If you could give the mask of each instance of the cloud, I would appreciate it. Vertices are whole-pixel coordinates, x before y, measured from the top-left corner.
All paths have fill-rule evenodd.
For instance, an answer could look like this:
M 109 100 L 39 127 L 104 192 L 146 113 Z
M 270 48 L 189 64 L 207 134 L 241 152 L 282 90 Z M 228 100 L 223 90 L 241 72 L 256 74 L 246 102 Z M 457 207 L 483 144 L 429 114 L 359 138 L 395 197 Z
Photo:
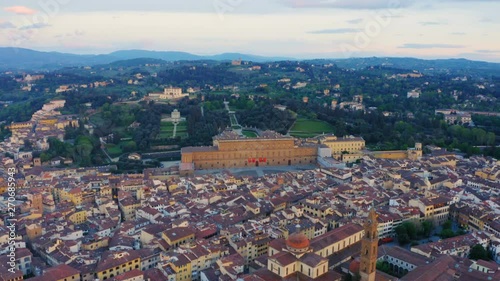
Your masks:
M 410 6 L 416 2 L 415 0 L 402 0 L 398 1 L 378 0 L 281 0 L 284 5 L 294 8 L 329 8 L 352 9 L 385 9 L 404 8 Z
M 362 29 L 356 28 L 339 28 L 335 29 L 329 29 L 313 31 L 310 31 L 307 33 L 312 34 L 339 34 L 350 33 L 354 33 L 362 31 Z
M 464 32 L 453 32 L 449 34 L 454 35 L 458 35 L 459 36 L 466 35 L 466 33 Z
M 476 50 L 477 53 L 490 54 L 499 54 L 500 52 L 500 50 Z
M 18 29 L 21 30 L 25 30 L 36 29 L 40 29 L 51 26 L 48 24 L 41 23 L 37 23 L 35 24 L 30 25 L 26 26 L 23 26 Z
M 13 13 L 20 15 L 32 15 L 36 13 L 37 13 L 37 11 L 33 9 L 29 8 L 25 6 L 12 6 L 10 7 L 5 7 L 4 10 L 5 11 Z
M 420 22 L 421 25 L 426 26 L 440 25 L 444 25 L 447 23 L 432 21 L 428 21 L 424 22 Z
M 492 19 L 487 17 L 482 17 L 484 18 L 480 18 L 479 21 L 480 22 L 486 23 L 490 23 L 494 21 Z
M 398 47 L 398 48 L 411 49 L 438 49 L 436 48 L 445 49 L 457 49 L 466 47 L 462 45 L 446 44 L 426 44 L 412 43 L 408 43 L 403 45 Z
M 397 9 L 406 8 L 418 5 L 419 9 L 433 8 L 435 4 L 442 3 L 442 4 L 472 3 L 480 2 L 487 3 L 496 3 L 500 2 L 499 0 L 434 0 L 430 1 L 404 0 L 399 0 L 395 1 L 391 0 L 275 0 L 285 6 L 293 8 L 329 8 L 363 10 L 386 9 Z
M 6 21 L 7 22 L 0 22 L 0 29 L 4 29 L 15 28 L 16 26 L 10 22 Z
M 363 18 L 356 18 L 358 19 L 347 20 L 347 23 L 352 24 L 358 24 L 362 22 L 363 22 Z
M 74 32 L 70 32 L 63 34 L 58 34 L 53 37 L 55 38 L 74 37 L 78 37 L 83 36 L 86 34 L 85 31 L 76 29 L 78 30 L 74 30 Z
M 78 36 L 82 36 L 85 35 L 85 31 L 81 30 L 75 30 L 74 35 L 78 37 Z

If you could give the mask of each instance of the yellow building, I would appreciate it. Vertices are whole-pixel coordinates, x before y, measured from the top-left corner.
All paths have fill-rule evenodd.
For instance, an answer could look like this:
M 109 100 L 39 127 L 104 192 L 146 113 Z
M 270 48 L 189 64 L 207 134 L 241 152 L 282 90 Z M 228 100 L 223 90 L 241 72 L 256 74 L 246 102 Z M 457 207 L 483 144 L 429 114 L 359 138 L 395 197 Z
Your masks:
M 103 248 L 108 247 L 110 238 L 108 237 L 102 237 L 98 240 L 90 239 L 89 240 L 85 240 L 83 244 L 82 242 L 82 249 L 85 250 L 90 251 L 94 251 Z
M 265 255 L 268 251 L 268 247 L 270 240 L 269 235 L 262 233 L 257 234 L 253 237 L 241 238 L 235 238 L 229 239 L 229 243 L 233 249 L 245 259 L 246 264 L 250 263 L 260 256 Z
M 469 214 L 468 225 L 469 227 L 478 231 L 484 231 L 485 229 L 485 223 L 484 221 L 487 216 L 487 214 L 483 214 L 478 212 L 471 212 L 470 216 Z
M 305 200 L 300 202 L 299 204 L 304 207 L 303 211 L 316 217 L 324 218 L 327 216 L 335 214 L 332 208 L 327 206 L 317 205 L 313 200 L 307 199 Z
M 449 208 L 451 204 L 451 200 L 447 198 L 440 196 L 433 197 L 416 199 L 412 199 L 408 202 L 410 207 L 418 207 L 423 216 L 421 216 L 421 221 L 428 220 L 432 220 L 435 224 L 440 225 L 449 219 Z
M 35 223 L 31 224 L 27 224 L 26 227 L 26 231 L 28 239 L 31 241 L 36 238 L 44 234 L 43 231 L 43 230 L 40 224 L 36 224 Z
M 83 193 L 81 188 L 73 188 L 75 189 L 71 189 L 67 194 L 69 198 L 68 199 L 76 206 L 80 206 L 82 203 L 82 199 Z
M 415 146 L 415 148 L 410 148 L 407 150 L 408 158 L 409 159 L 414 161 L 417 160 L 422 157 L 423 153 L 422 148 L 422 143 L 416 143 Z
M 278 241 L 274 244 L 279 244 L 279 249 L 270 249 L 267 261 L 267 268 L 256 271 L 253 275 L 260 278 L 267 277 L 265 280 L 274 280 L 285 279 L 289 280 L 302 279 L 301 275 L 307 276 L 307 280 L 329 280 L 334 281 L 341 280 L 342 276 L 335 272 L 329 270 L 329 260 L 315 253 L 310 241 L 298 228 L 297 231 L 291 235 L 284 241 Z
M 195 237 L 195 233 L 194 230 L 188 227 L 177 227 L 164 231 L 162 234 L 162 238 L 166 241 L 170 248 L 175 248 L 179 246 L 188 242 L 194 241 Z
M 376 151 L 368 152 L 369 155 L 371 155 L 376 158 L 383 159 L 388 159 L 395 160 L 404 159 L 417 160 L 422 157 L 423 153 L 422 148 L 422 144 L 420 143 L 416 143 L 414 148 L 408 148 L 407 150 L 385 151 Z
M 65 281 L 80 280 L 80 271 L 72 267 L 65 264 L 61 264 L 54 267 L 49 268 L 44 271 L 42 276 L 35 277 L 31 280 L 38 281 L 50 280 L 57 281 Z
M 69 126 L 75 127 L 79 127 L 79 123 L 78 116 L 76 115 L 60 115 L 59 117 L 58 115 L 57 122 L 53 125 L 57 128 L 62 130 L 63 129 Z
M 475 173 L 475 175 L 483 179 L 494 181 L 495 181 L 499 178 L 500 172 L 500 167 L 496 166 L 493 168 L 486 168 L 479 170 L 478 169 Z
M 141 262 L 140 255 L 135 251 L 118 252 L 110 251 L 106 251 L 102 256 L 95 270 L 96 276 L 99 280 L 105 280 L 135 269 L 140 269 Z
M 360 159 L 362 159 L 364 155 L 363 153 L 355 153 L 351 154 L 342 154 L 341 157 L 342 162 L 347 163 L 354 163 Z
M 7 126 L 8 129 L 12 131 L 18 130 L 21 129 L 29 129 L 33 128 L 34 124 L 34 122 L 30 121 L 28 122 L 23 122 L 11 123 L 11 125 Z
M 124 199 L 119 201 L 119 206 L 124 220 L 126 221 L 135 219 L 136 214 L 136 210 L 141 207 L 140 201 L 137 200 L 131 197 L 128 197 Z
M 309 164 L 316 163 L 317 153 L 317 145 L 308 143 L 301 143 L 292 137 L 282 135 L 272 131 L 266 131 L 256 138 L 249 138 L 243 137 L 232 131 L 225 131 L 220 135 L 213 138 L 213 146 L 205 147 L 186 147 L 181 149 L 182 157 L 181 164 L 193 164 L 195 169 L 211 169 L 245 167 L 272 166 L 279 166 Z
M 48 118 L 46 119 L 42 119 L 38 121 L 38 125 L 50 126 L 54 126 L 57 122 L 58 121 L 57 118 Z
M 192 267 L 191 262 L 184 254 L 180 254 L 173 258 L 167 263 L 160 267 L 160 269 L 165 276 L 167 276 L 166 280 L 187 281 L 192 280 Z
M 4 193 L 7 192 L 8 184 L 9 183 L 2 178 L 0 178 L 0 193 Z
M 87 211 L 85 210 L 76 210 L 74 213 L 70 214 L 69 214 L 68 218 L 73 224 L 77 224 L 76 225 L 85 223 L 87 220 Z
M 320 144 L 324 144 L 328 146 L 332 151 L 332 157 L 339 159 L 343 153 L 355 154 L 365 149 L 365 141 L 362 137 L 347 136 L 340 138 L 332 134 L 330 135 L 323 135 L 316 137 Z

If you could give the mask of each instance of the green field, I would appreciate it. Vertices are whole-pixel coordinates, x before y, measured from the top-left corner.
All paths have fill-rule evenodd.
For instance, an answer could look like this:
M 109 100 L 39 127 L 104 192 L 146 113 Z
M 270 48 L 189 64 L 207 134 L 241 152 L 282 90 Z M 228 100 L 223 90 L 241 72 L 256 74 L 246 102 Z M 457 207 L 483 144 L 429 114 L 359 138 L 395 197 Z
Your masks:
M 243 135 L 249 138 L 255 138 L 259 136 L 254 132 L 252 131 L 247 131 L 246 130 L 242 131 Z
M 111 123 L 111 121 L 104 118 L 103 118 L 101 113 L 96 113 L 98 114 L 95 114 L 90 117 L 90 121 L 98 127 L 109 127 Z M 134 136 L 128 128 L 128 124 L 127 126 L 113 126 L 112 131 L 114 133 L 119 133 L 122 138 L 130 138 Z
M 188 137 L 187 128 L 187 124 L 186 122 L 182 122 L 178 125 L 177 126 L 177 136 L 181 136 L 179 137 L 184 138 Z
M 172 138 L 173 136 L 174 127 L 173 123 L 169 122 L 162 122 L 160 126 L 160 132 L 157 138 Z M 176 136 L 181 136 L 179 137 L 184 138 L 188 136 L 187 131 L 187 123 L 185 122 L 180 122 L 177 126 L 177 132 Z
M 234 114 L 231 114 L 230 117 L 231 125 L 233 126 L 238 125 L 237 119 L 236 118 Z
M 106 149 L 108 153 L 111 157 L 116 157 L 120 156 L 123 152 L 119 145 L 111 144 L 106 144 Z
M 313 137 L 324 133 L 326 134 L 334 132 L 334 127 L 324 121 L 307 119 L 303 118 L 298 118 L 294 125 L 290 131 L 290 135 L 295 137 L 304 138 Z

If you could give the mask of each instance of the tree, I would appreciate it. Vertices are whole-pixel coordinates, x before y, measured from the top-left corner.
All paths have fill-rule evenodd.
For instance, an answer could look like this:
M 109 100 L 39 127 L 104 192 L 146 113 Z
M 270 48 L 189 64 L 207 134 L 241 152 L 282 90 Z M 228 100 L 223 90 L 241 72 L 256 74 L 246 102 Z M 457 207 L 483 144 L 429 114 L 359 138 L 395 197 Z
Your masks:
M 353 279 L 352 275 L 349 273 L 347 273 L 344 277 L 344 279 L 342 280 L 347 281 L 352 281 Z
M 384 261 L 378 260 L 376 264 L 376 269 L 386 273 L 390 273 L 390 266 L 388 262 L 386 261 Z
M 51 156 L 50 155 L 46 153 L 42 153 L 40 156 L 40 159 L 42 163 L 47 162 L 51 159 Z
M 411 240 L 413 240 L 417 238 L 417 229 L 414 223 L 407 221 L 408 222 L 404 222 L 403 225 L 406 229 L 409 236 Z
M 91 160 L 90 156 L 94 146 L 93 145 L 92 141 L 89 137 L 85 136 L 81 136 L 76 139 L 74 149 L 74 159 L 82 165 L 83 165 L 87 166 L 91 164 Z
M 395 230 L 399 243 L 402 245 L 409 243 L 411 240 L 408 234 L 406 227 L 403 225 L 399 225 Z
M 412 240 L 414 240 L 418 238 L 418 234 L 421 230 L 418 230 L 416 225 L 412 222 L 409 221 L 405 222 L 400 225 L 395 229 L 398 240 L 401 245 L 407 244 L 408 243 Z
M 26 151 L 30 151 L 33 150 L 33 144 L 30 140 L 26 140 L 24 144 L 24 148 Z
M 450 220 L 446 220 L 448 221 L 444 222 L 442 226 L 443 230 L 452 229 L 452 221 Z
M 422 221 L 422 226 L 421 231 L 422 229 L 422 235 L 425 237 L 430 237 L 432 231 L 434 226 L 432 222 L 428 220 L 427 220 L 423 222 Z
M 482 260 L 489 260 L 488 252 L 487 251 L 482 245 L 478 244 L 471 249 L 469 256 L 470 259 L 477 260 L 481 259 Z
M 136 150 L 137 148 L 137 146 L 135 142 L 133 141 L 127 141 L 129 142 L 125 142 L 122 146 L 123 152 L 132 152 Z
M 456 235 L 453 230 L 449 229 L 444 229 L 440 232 L 439 236 L 443 239 L 455 237 Z

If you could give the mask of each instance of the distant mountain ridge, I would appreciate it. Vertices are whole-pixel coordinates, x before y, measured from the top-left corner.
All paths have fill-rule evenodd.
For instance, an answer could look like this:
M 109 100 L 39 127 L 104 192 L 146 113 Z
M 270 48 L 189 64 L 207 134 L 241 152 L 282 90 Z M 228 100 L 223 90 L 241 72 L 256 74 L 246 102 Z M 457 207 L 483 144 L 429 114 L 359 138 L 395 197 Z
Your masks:
M 399 58 L 369 57 L 366 58 L 356 58 L 327 60 L 342 68 L 361 69 L 373 66 L 381 66 L 409 70 L 415 70 L 424 73 L 451 73 L 459 75 L 493 75 L 500 76 L 500 63 L 496 63 L 463 59 L 440 59 L 428 60 L 413 58 Z
M 290 60 L 290 58 L 257 56 L 253 55 L 236 53 L 226 53 L 210 56 L 201 56 L 185 52 L 169 51 L 126 50 L 121 50 L 113 52 L 109 54 L 93 55 L 83 55 L 55 52 L 42 52 L 29 49 L 6 47 L 0 47 L 0 69 L 55 69 L 72 66 L 82 66 L 104 64 L 112 63 L 116 61 L 143 58 L 160 59 L 166 61 L 178 61 L 185 60 L 189 61 L 200 60 L 207 60 L 226 61 L 240 59 L 248 61 L 261 62 L 284 60 Z
M 228 61 L 240 59 L 260 63 L 278 61 L 301 61 L 297 59 L 282 57 L 269 57 L 237 53 L 226 53 L 208 56 L 197 55 L 185 52 L 173 51 L 122 50 L 116 51 L 108 54 L 92 55 L 83 55 L 55 52 L 44 52 L 21 48 L 0 47 L 0 70 L 53 70 L 66 67 L 104 65 L 120 61 L 147 59 L 170 62 L 175 61 L 194 61 L 201 60 Z M 461 59 L 444 59 L 428 60 L 413 58 L 371 57 L 365 58 L 330 59 L 302 60 L 317 64 L 324 63 L 333 63 L 342 68 L 360 69 L 372 66 L 383 66 L 408 70 L 415 70 L 426 73 L 441 73 L 446 72 L 461 75 L 491 75 L 500 76 L 500 63 L 494 63 Z

